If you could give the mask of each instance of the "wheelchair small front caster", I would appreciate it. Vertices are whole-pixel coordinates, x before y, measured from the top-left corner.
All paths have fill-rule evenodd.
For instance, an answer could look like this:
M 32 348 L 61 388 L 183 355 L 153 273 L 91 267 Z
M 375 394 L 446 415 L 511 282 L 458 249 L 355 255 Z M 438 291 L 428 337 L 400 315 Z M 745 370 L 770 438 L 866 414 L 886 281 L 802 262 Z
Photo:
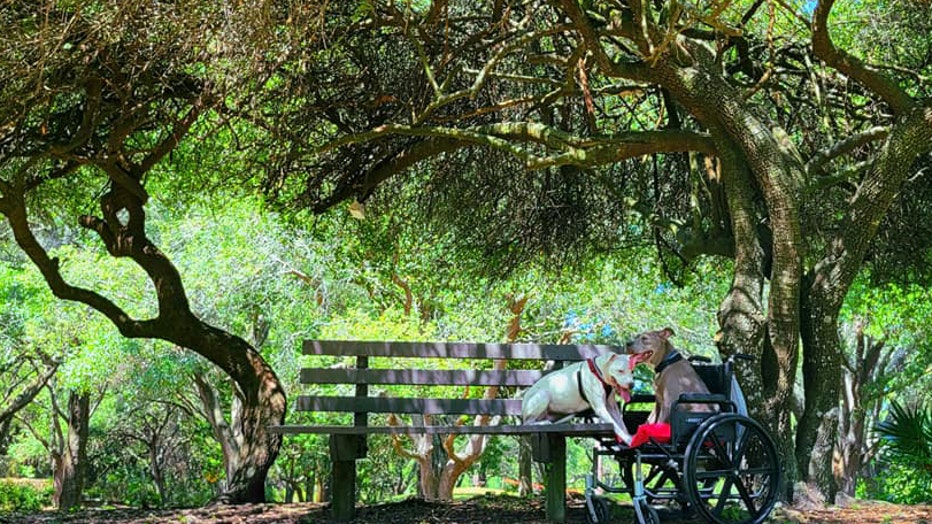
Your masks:
M 649 504 L 643 499 L 634 501 L 634 506 L 637 524 L 660 524 L 660 519 L 659 514 L 655 508 Z
M 586 499 L 586 520 L 587 524 L 606 524 L 610 522 L 611 518 L 611 509 L 610 504 L 605 498 L 587 494 Z

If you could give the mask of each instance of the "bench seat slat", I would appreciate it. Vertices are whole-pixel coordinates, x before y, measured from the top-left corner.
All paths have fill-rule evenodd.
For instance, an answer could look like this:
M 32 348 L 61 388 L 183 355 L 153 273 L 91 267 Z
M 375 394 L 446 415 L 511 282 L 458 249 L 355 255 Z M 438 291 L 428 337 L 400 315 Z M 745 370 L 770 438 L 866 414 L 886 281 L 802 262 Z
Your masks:
M 298 396 L 297 401 L 297 411 L 314 411 L 360 413 L 399 413 L 436 415 L 441 414 L 476 414 L 499 415 L 521 415 L 521 400 L 513 399 L 469 399 L 447 398 L 411 398 L 312 396 Z
M 303 351 L 305 355 L 431 358 L 487 359 L 533 360 L 578 361 L 612 351 L 623 352 L 623 348 L 604 345 L 509 344 L 497 344 L 454 342 L 405 342 L 381 341 L 308 340 L 303 342 Z
M 298 425 L 290 425 L 272 426 L 271 430 L 278 433 L 289 434 L 311 433 L 316 434 L 491 434 L 514 435 L 545 433 L 553 433 L 578 436 L 608 436 L 613 434 L 612 425 L 603 423 L 595 424 L 544 424 L 528 425 L 524 424 L 485 426 L 464 425 L 460 426 L 360 426 L 338 425 L 316 425 L 312 426 Z
M 398 369 L 341 369 L 305 368 L 301 370 L 300 381 L 304 384 L 387 384 L 410 385 L 445 385 L 464 386 L 473 385 L 530 386 L 543 376 L 543 372 L 538 370 L 452 370 Z

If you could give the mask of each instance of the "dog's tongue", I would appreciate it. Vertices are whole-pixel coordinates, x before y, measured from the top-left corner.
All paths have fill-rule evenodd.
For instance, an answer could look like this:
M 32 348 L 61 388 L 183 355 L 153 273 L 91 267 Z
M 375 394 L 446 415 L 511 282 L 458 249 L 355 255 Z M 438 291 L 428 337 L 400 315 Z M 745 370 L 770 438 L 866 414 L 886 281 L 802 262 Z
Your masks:
M 626 389 L 618 389 L 617 391 L 624 401 L 626 403 L 630 402 L 631 398 L 631 396 L 630 392 Z
M 636 367 L 636 365 L 642 362 L 647 362 L 650 358 L 652 356 L 652 352 L 648 351 L 646 352 L 634 354 L 629 357 L 629 369 L 632 370 Z

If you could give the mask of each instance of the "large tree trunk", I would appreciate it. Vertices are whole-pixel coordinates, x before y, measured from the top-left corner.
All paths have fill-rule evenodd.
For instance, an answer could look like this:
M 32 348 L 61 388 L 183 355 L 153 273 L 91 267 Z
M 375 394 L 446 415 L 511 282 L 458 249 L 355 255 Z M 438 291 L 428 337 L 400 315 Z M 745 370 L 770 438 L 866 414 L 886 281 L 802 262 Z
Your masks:
M 803 297 L 803 305 L 804 379 L 806 383 L 806 410 L 800 420 L 798 442 L 798 457 L 811 457 L 820 423 L 835 424 L 823 415 L 839 403 L 841 386 L 842 351 L 838 333 L 838 317 L 845 297 L 860 268 L 870 243 L 916 158 L 932 149 L 932 108 L 917 106 L 911 108 L 894 126 L 882 151 L 856 192 L 836 237 L 829 242 L 822 258 L 814 267 Z M 800 463 L 800 473 L 805 472 L 807 480 L 815 482 L 827 500 L 832 501 L 837 491 L 830 461 L 816 463 L 814 471 Z M 831 427 L 824 430 L 833 432 Z
M 766 316 L 763 309 L 766 258 L 767 254 L 761 240 L 758 225 L 761 220 L 761 212 L 755 204 L 755 190 L 746 164 L 726 140 L 719 145 L 723 181 L 730 189 L 728 204 L 735 250 L 734 272 L 731 287 L 719 307 L 718 319 L 721 330 L 716 341 L 722 357 L 727 358 L 738 352 L 753 355 L 760 366 L 763 361 L 764 341 L 766 334 Z M 750 366 L 740 366 L 737 370 L 742 383 L 746 384 L 747 393 L 753 414 L 757 416 L 764 405 L 762 378 L 764 374 L 763 369 Z
M 790 415 L 799 350 L 799 296 L 802 274 L 802 237 L 798 206 L 798 194 L 804 166 L 783 133 L 761 122 L 742 102 L 742 94 L 718 75 L 696 75 L 694 69 L 676 69 L 671 63 L 656 66 L 648 74 L 650 79 L 664 85 L 693 115 L 707 126 L 716 143 L 730 180 L 735 186 L 729 190 L 730 210 L 740 215 L 732 218 L 736 236 L 736 251 L 743 250 L 731 292 L 723 305 L 740 307 L 736 315 L 727 312 L 722 315 L 730 343 L 748 343 L 747 351 L 758 354 L 760 366 L 755 373 L 744 375 L 751 383 L 746 390 L 751 390 L 750 409 L 770 430 L 776 439 L 781 457 L 786 466 L 787 487 L 791 488 L 796 478 L 795 449 Z M 753 234 L 750 221 L 758 216 L 749 199 L 752 191 L 763 198 L 772 239 L 767 245 L 763 245 L 755 221 Z M 761 256 L 762 249 L 770 255 L 770 285 L 764 324 L 757 312 L 763 310 L 755 302 L 764 260 Z M 709 48 L 701 44 L 689 45 L 690 55 L 704 71 L 716 71 L 716 58 Z M 761 346 L 757 345 L 761 325 L 765 326 Z M 789 488 L 783 496 L 790 497 Z M 732 196 L 731 189 L 739 191 Z
M 873 160 L 852 198 L 836 235 L 826 245 L 824 254 L 813 269 L 809 287 L 806 291 L 803 335 L 805 347 L 804 378 L 806 382 L 806 411 L 800 420 L 799 457 L 808 456 L 812 453 L 820 422 L 834 424 L 823 414 L 839 401 L 842 355 L 838 335 L 838 317 L 844 299 L 861 266 L 870 243 L 908 173 L 918 157 L 932 151 L 932 107 L 917 103 L 891 79 L 835 46 L 828 31 L 828 21 L 834 0 L 822 0 L 816 4 L 812 17 L 813 47 L 815 54 L 829 65 L 876 94 L 890 106 L 895 116 L 890 133 L 881 151 Z M 807 472 L 809 481 L 815 481 L 828 500 L 833 500 L 836 490 L 830 462 Z
M 833 502 L 837 491 L 837 486 L 832 469 L 833 459 L 833 446 L 824 443 L 824 435 L 836 435 L 838 427 L 838 407 L 841 389 L 842 353 L 838 330 L 838 312 L 840 308 L 840 299 L 837 306 L 825 303 L 824 295 L 809 293 L 803 295 L 802 307 L 801 336 L 803 347 L 803 374 L 805 397 L 803 416 L 799 419 L 796 437 L 797 463 L 800 478 L 813 481 L 826 501 Z
M 222 449 L 226 478 L 224 489 L 219 498 L 220 502 L 237 503 L 265 501 L 265 481 L 281 444 L 281 436 L 270 431 L 269 425 L 280 424 L 284 414 L 284 396 L 277 378 L 272 371 L 245 340 L 225 334 L 219 338 L 213 337 L 208 339 L 222 345 L 213 348 L 214 352 L 231 350 L 252 359 L 253 368 L 240 371 L 238 379 L 228 372 L 233 379 L 233 398 L 229 423 L 225 418 L 221 404 L 215 390 L 201 374 L 194 377 L 207 418 Z
M 73 391 L 69 393 L 66 423 L 67 427 L 64 442 L 64 446 L 60 454 L 53 456 L 54 468 L 54 485 L 53 502 L 58 509 L 65 512 L 80 504 L 85 482 L 85 475 L 87 467 L 86 454 L 90 413 L 90 395 L 86 393 L 80 393 Z

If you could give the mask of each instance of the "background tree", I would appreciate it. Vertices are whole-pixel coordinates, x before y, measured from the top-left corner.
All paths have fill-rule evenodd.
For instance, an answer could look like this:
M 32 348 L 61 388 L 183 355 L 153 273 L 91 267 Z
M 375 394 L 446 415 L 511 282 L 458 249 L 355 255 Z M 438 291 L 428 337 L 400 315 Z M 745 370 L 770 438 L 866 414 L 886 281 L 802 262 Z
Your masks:
M 230 424 L 245 436 L 221 499 L 232 502 L 261 501 L 265 498 L 264 481 L 281 445 L 281 437 L 269 431 L 269 426 L 283 422 L 286 396 L 277 377 L 255 348 L 242 338 L 203 322 L 193 310 L 177 268 L 148 236 L 145 207 L 150 197 L 147 186 L 158 167 L 237 78 L 223 73 L 256 73 L 254 55 L 232 56 L 242 29 L 261 32 L 264 21 L 285 19 L 261 6 L 226 17 L 222 3 L 163 6 L 140 3 L 117 4 L 86 1 L 67 3 L 6 2 L 1 13 L 8 36 L 0 46 L 0 67 L 3 71 L 0 96 L 0 213 L 6 218 L 17 244 L 39 269 L 56 297 L 82 303 L 105 315 L 125 337 L 161 339 L 195 351 L 219 367 L 235 382 L 234 395 L 239 401 Z M 65 278 L 62 260 L 49 253 L 52 247 L 35 233 L 31 219 L 41 212 L 63 216 L 96 200 L 100 216 L 81 213 L 77 223 L 94 234 L 112 257 L 130 259 L 144 271 L 156 296 L 157 307 L 135 315 L 79 279 Z
M 27 328 L 35 303 L 28 305 L 32 297 L 42 292 L 20 276 L 16 270 L 3 266 L 0 270 L 0 296 L 6 304 L 18 306 L 8 308 L 0 313 L 0 375 L 0 432 L 0 451 L 5 451 L 10 442 L 10 435 L 14 416 L 32 402 L 54 375 L 62 361 L 59 351 L 49 352 L 48 348 L 39 347 L 29 343 Z

